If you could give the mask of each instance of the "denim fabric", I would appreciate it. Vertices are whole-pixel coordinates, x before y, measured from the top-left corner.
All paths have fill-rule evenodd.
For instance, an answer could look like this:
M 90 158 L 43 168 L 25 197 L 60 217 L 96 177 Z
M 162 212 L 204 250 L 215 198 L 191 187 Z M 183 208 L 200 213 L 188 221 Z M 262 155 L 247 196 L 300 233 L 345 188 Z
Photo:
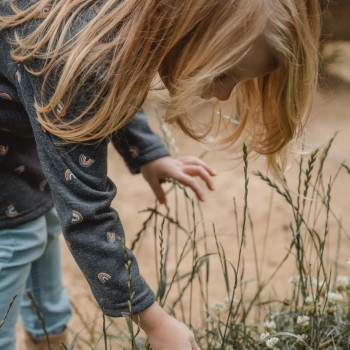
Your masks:
M 0 319 L 4 315 L 14 294 L 18 295 L 0 332 L 0 350 L 15 350 L 16 339 L 15 328 L 19 315 L 25 329 L 38 338 L 42 337 L 44 333 L 38 319 L 26 294 L 26 290 L 30 290 L 39 305 L 40 309 L 45 321 L 45 325 L 49 334 L 55 334 L 61 332 L 71 316 L 71 309 L 67 293 L 62 284 L 61 275 L 61 263 L 59 241 L 60 227 L 55 209 L 53 209 L 45 215 L 35 220 L 12 229 L 0 230 Z

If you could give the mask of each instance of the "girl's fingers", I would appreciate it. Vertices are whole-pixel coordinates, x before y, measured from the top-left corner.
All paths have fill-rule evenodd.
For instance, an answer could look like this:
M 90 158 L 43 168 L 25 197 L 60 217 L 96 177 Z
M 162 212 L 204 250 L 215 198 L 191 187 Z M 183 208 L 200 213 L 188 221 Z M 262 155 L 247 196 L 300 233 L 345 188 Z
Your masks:
M 160 204 L 164 204 L 166 201 L 166 197 L 164 192 L 162 188 L 160 183 L 157 181 L 153 181 L 150 185 L 156 197 Z
M 211 176 L 215 176 L 216 175 L 216 171 L 205 162 L 199 158 L 190 156 L 186 157 L 181 157 L 178 159 L 182 164 L 187 165 L 195 165 L 202 166 Z
M 193 176 L 198 176 L 205 182 L 207 186 L 210 190 L 214 190 L 213 182 L 212 182 L 210 173 L 208 173 L 208 171 L 201 166 L 195 165 L 188 165 L 183 167 L 183 171 L 188 175 Z
M 195 179 L 189 175 L 183 174 L 183 175 L 176 178 L 175 180 L 176 180 L 183 185 L 187 187 L 191 188 L 198 198 L 202 201 L 204 201 L 204 195 L 199 185 Z

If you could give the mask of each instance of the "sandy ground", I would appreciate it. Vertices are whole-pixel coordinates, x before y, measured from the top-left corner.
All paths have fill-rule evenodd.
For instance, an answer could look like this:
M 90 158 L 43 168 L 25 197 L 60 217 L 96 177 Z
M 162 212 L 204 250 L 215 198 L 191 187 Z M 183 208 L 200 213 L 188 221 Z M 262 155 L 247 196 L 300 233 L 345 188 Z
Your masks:
M 257 287 L 257 269 L 261 282 L 268 279 L 287 253 L 292 237 L 289 225 L 292 220 L 291 210 L 284 200 L 253 174 L 254 169 L 265 172 L 264 162 L 262 158 L 249 162 L 249 189 L 248 200 L 253 229 L 248 225 L 243 251 L 240 272 L 244 266 L 244 281 L 249 281 L 245 291 L 245 297 L 253 295 Z M 203 158 L 217 170 L 214 192 L 206 191 L 206 200 L 201 206 L 208 234 L 207 249 L 212 253 L 216 252 L 216 244 L 213 238 L 213 224 L 219 241 L 225 249 L 227 259 L 237 266 L 239 245 L 237 236 L 234 203 L 236 201 L 239 226 L 242 222 L 244 189 L 243 165 L 230 159 L 228 152 L 212 152 Z M 343 86 L 333 86 L 317 94 L 311 118 L 308 124 L 306 140 L 309 149 L 323 146 L 339 130 L 325 166 L 324 176 L 326 183 L 329 177 L 334 177 L 341 163 L 346 160 L 350 166 L 350 89 Z M 130 175 L 118 154 L 112 148 L 109 157 L 109 175 L 118 186 L 118 193 L 113 203 L 121 218 L 125 229 L 128 243 L 132 242 L 147 216 L 142 210 L 154 206 L 154 198 L 152 192 L 140 175 L 134 176 Z M 68 326 L 76 332 L 80 332 L 83 337 L 92 343 L 101 336 L 100 321 L 101 317 L 85 280 L 71 256 L 62 239 L 62 252 L 64 281 L 75 309 L 74 315 Z M 340 230 L 332 214 L 330 216 L 329 235 L 325 258 L 328 261 L 337 259 L 344 267 L 350 255 L 350 176 L 345 171 L 341 171 L 333 187 L 331 195 L 331 209 L 341 221 L 344 231 Z M 262 295 L 262 300 L 273 299 L 281 301 L 288 297 L 291 291 L 288 278 L 296 273 L 294 256 L 290 255 L 287 260 L 268 285 Z M 135 251 L 143 276 L 155 290 L 157 285 L 155 262 L 153 227 L 149 227 L 144 235 L 141 246 Z M 210 261 L 209 294 L 209 304 L 217 300 L 225 301 L 225 286 L 220 263 L 217 255 L 213 255 Z M 201 155 L 205 150 L 204 146 L 185 137 L 178 131 L 171 129 L 180 155 Z M 292 156 L 286 175 L 291 184 L 292 191 L 296 191 L 296 180 L 298 176 L 298 168 Z M 175 243 L 171 237 L 168 269 L 173 271 Z M 192 322 L 197 323 L 203 318 L 203 310 L 194 305 Z M 187 222 L 185 205 L 181 198 L 179 211 L 180 221 Z M 199 239 L 203 234 L 199 226 L 197 235 L 200 254 L 204 254 L 203 241 Z M 158 131 L 158 123 L 152 116 L 152 109 L 148 108 L 151 124 Z M 187 321 L 190 302 L 188 294 L 184 299 Z M 193 305 L 198 304 L 199 296 L 196 289 L 193 294 Z M 170 207 L 174 207 L 174 195 L 170 193 L 168 201 Z M 186 236 L 179 234 L 179 243 L 180 247 L 184 244 Z M 183 271 L 188 271 L 191 256 L 182 267 Z M 168 301 L 174 300 L 178 293 L 176 288 Z M 80 349 L 90 349 L 88 345 L 80 343 Z M 232 270 L 229 270 L 231 285 L 234 279 Z M 122 319 L 115 322 L 123 327 L 125 323 Z M 339 274 L 345 274 L 345 270 L 340 268 Z M 112 349 L 122 349 L 117 344 Z M 20 338 L 17 349 L 21 349 Z

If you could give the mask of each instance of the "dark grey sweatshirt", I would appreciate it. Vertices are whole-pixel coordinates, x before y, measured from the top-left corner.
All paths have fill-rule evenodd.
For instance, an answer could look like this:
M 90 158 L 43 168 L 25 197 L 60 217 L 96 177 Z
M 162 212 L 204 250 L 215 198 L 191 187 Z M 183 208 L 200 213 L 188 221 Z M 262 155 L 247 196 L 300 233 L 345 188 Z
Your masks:
M 132 253 L 123 249 L 124 231 L 117 212 L 111 208 L 111 203 L 116 194 L 116 186 L 107 176 L 107 154 L 108 138 L 96 143 L 63 144 L 55 137 L 43 129 L 37 121 L 34 100 L 40 101 L 41 95 L 42 77 L 33 76 L 10 58 L 10 46 L 7 39 L 13 35 L 13 29 L 0 32 L 0 229 L 12 228 L 40 217 L 55 205 L 59 216 L 64 236 L 72 254 L 84 274 L 101 309 L 109 316 L 122 316 L 129 311 L 128 302 L 132 293 L 132 312 L 137 313 L 149 307 L 154 301 L 154 294 L 140 275 L 137 264 Z M 150 129 L 144 112 L 140 111 L 128 125 L 109 138 L 123 157 L 131 172 L 137 173 L 141 166 L 155 159 L 169 155 L 160 138 Z M 0 6 L 0 14 L 8 13 L 7 1 L 1 1 Z M 67 118 L 74 118 L 73 109 L 67 108 Z M 126 268 L 127 260 L 130 265 L 130 274 Z M 131 275 L 131 287 L 127 286 Z M 26 30 L 34 27 L 29 25 Z

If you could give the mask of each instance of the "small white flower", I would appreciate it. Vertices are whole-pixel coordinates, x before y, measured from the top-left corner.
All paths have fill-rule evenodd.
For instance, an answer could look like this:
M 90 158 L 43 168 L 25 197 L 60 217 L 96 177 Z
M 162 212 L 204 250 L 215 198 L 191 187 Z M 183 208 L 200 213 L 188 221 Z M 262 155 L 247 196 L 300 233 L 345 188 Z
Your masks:
M 270 333 L 268 332 L 264 332 L 260 334 L 260 339 L 261 341 L 268 337 L 269 335 L 270 337 Z
M 273 321 L 265 321 L 263 325 L 264 325 L 265 329 L 272 330 L 276 330 L 277 327 L 275 321 L 271 320 Z
M 298 285 L 300 280 L 300 277 L 298 276 L 293 276 L 289 278 L 288 281 L 290 283 L 294 285 Z
M 320 286 L 322 282 L 318 283 L 317 280 L 318 279 L 313 278 L 309 279 L 311 278 L 307 278 L 308 283 L 312 286 L 318 286 L 318 285 Z
M 336 279 L 336 285 L 338 288 L 345 289 L 349 287 L 350 283 L 350 278 L 347 276 L 337 276 Z
M 221 312 L 226 310 L 226 306 L 225 303 L 217 301 L 213 303 L 211 307 L 212 307 L 213 310 Z
M 301 342 L 303 341 L 306 342 L 308 337 L 306 334 L 296 334 L 297 338 L 298 336 L 298 341 Z
M 309 325 L 310 317 L 305 315 L 301 316 L 298 316 L 297 319 L 297 325 L 303 326 L 307 326 Z
M 343 296 L 341 294 L 332 292 L 328 292 L 328 301 L 333 302 L 338 302 L 343 300 Z
M 311 294 L 307 296 L 305 300 L 305 303 L 308 304 L 314 303 L 314 299 L 312 295 Z
M 207 322 L 210 323 L 216 323 L 220 320 L 215 316 L 213 315 L 209 315 L 207 319 Z
M 273 338 L 268 339 L 266 342 L 267 347 L 272 348 L 274 348 L 277 343 L 278 343 L 279 339 L 277 337 L 273 337 Z

